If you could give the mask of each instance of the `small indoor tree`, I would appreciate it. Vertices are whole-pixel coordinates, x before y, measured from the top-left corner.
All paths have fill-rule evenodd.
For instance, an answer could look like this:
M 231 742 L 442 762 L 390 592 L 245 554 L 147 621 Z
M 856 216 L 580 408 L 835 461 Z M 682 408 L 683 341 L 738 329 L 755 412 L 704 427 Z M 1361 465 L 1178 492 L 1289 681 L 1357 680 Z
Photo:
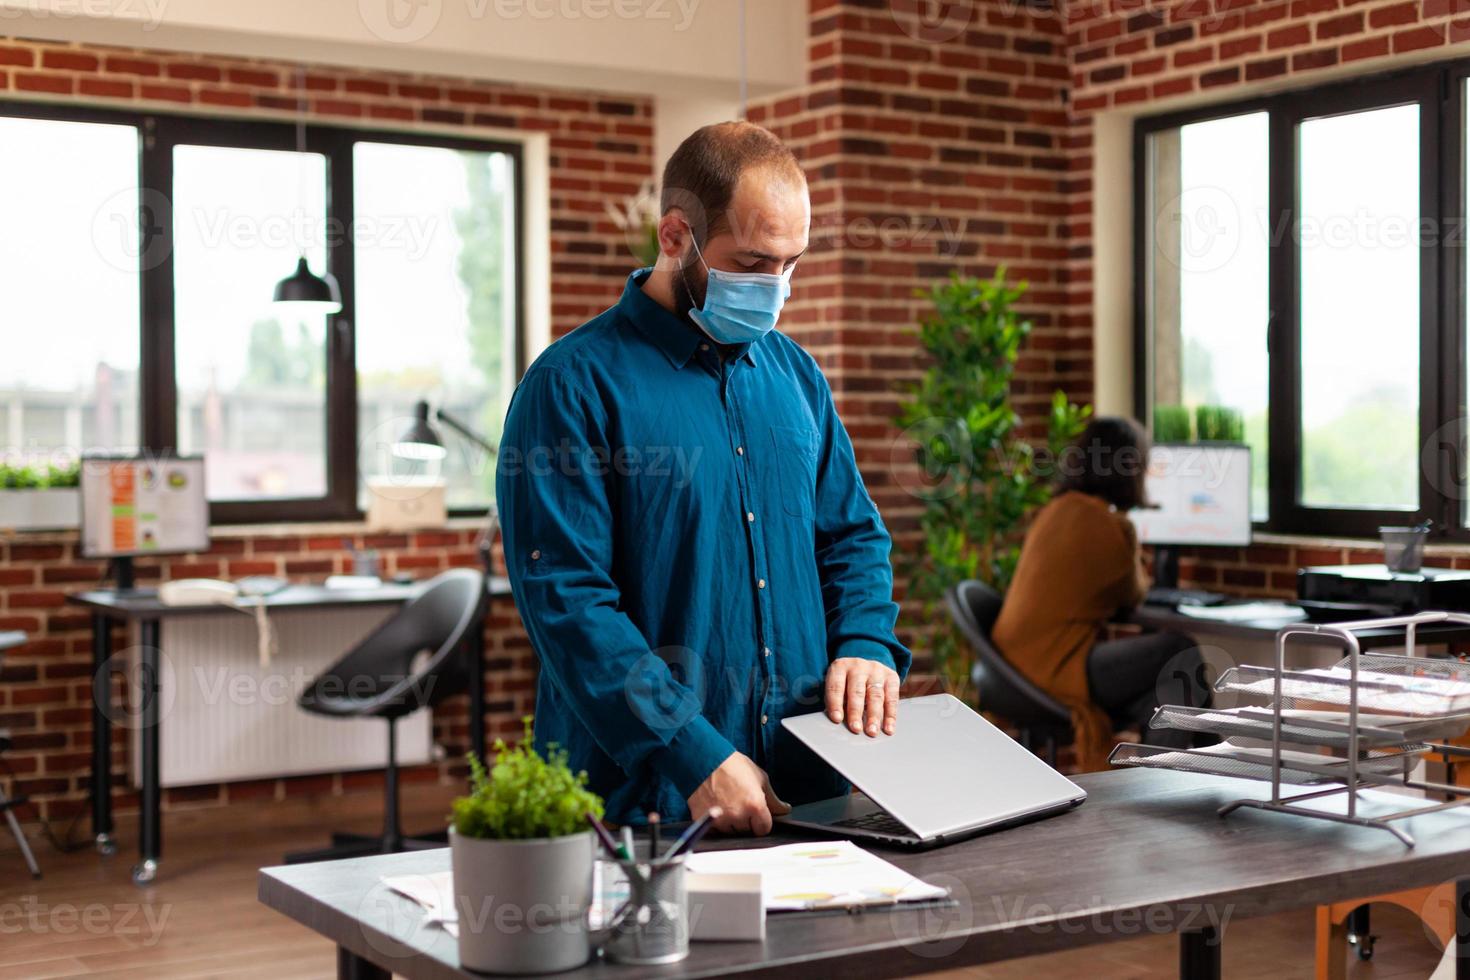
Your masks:
M 956 276 L 921 293 L 934 307 L 918 328 L 919 340 L 932 361 L 902 406 L 897 420 L 913 443 L 921 478 L 907 487 L 923 501 L 922 547 L 901 562 L 911 596 L 921 601 L 934 668 L 950 692 L 967 696 L 973 654 L 943 608 L 945 591 L 965 578 L 977 578 L 1004 592 L 1014 572 L 1027 516 L 1051 497 L 1050 461 L 1080 432 L 1092 410 L 1070 403 L 1060 390 L 1053 395 L 1047 422 L 1047 445 L 1043 454 L 1022 436 L 1022 421 L 1011 404 L 1011 387 L 1020 348 L 1033 326 L 1013 308 L 1027 284 L 1007 284 L 1003 267 L 989 281 Z

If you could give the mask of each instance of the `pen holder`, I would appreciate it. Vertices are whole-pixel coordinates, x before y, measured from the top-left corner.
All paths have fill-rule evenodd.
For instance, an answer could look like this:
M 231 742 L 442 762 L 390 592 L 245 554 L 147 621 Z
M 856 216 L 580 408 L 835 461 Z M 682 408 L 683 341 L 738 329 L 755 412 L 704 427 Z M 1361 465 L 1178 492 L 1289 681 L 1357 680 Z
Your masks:
M 614 914 L 603 950 L 609 959 L 625 964 L 653 965 L 677 962 L 688 956 L 689 948 L 688 902 L 685 873 L 684 855 L 656 863 L 618 862 L 628 880 L 629 898 Z

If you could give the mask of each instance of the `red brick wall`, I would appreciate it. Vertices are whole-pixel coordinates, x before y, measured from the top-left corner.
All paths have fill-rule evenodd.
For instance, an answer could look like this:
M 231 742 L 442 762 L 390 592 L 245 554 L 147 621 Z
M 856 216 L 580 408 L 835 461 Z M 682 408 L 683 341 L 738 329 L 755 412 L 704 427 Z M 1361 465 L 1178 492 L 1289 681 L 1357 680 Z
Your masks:
M 754 104 L 748 114 L 792 143 L 807 170 L 813 202 L 812 252 L 799 266 L 783 327 L 817 356 L 828 374 L 870 490 L 902 551 L 917 544 L 918 501 L 902 488 L 913 461 L 892 422 L 904 391 L 923 369 L 912 331 L 928 306 L 914 292 L 954 273 L 988 277 L 1001 265 L 1031 285 L 1020 307 L 1036 325 L 1019 372 L 1016 402 L 1025 419 L 1037 420 L 1057 387 L 1084 401 L 1091 397 L 1091 336 L 1062 319 L 1066 288 L 1067 57 L 1062 22 L 1053 11 L 1002 0 L 982 0 L 959 30 L 929 29 L 915 11 L 924 4 L 826 0 L 810 0 L 809 85 L 800 92 Z M 909 607 L 902 625 L 906 640 L 922 627 Z
M 1188 97 L 1225 101 L 1240 99 L 1263 86 L 1306 86 L 1348 73 L 1367 74 L 1389 70 L 1405 62 L 1465 55 L 1449 47 L 1470 42 L 1470 0 L 1071 0 L 1065 5 L 1066 33 L 1071 66 L 1068 201 L 1071 215 L 1065 324 L 1092 335 L 1093 244 L 1091 223 L 1094 200 L 1094 120 L 1098 113 L 1117 109 L 1142 115 L 1161 111 Z M 1316 543 L 1300 545 L 1260 544 L 1244 550 L 1199 549 L 1186 558 L 1180 573 L 1188 583 L 1232 593 L 1295 595 L 1295 570 L 1303 565 L 1381 561 L 1381 550 Z M 1465 561 L 1470 550 L 1450 547 L 1425 559 L 1431 565 Z
M 305 73 L 304 86 L 312 119 L 393 127 L 482 128 L 547 134 L 550 145 L 552 331 L 561 335 L 614 302 L 632 263 L 623 235 L 606 216 L 605 203 L 633 194 L 652 173 L 652 108 L 649 99 L 605 93 L 523 87 L 447 78 L 313 67 Z M 16 789 L 35 801 L 23 815 L 65 820 L 85 808 L 89 767 L 90 639 L 87 617 L 63 605 L 63 595 L 97 583 L 102 565 L 77 558 L 75 535 L 0 537 L 0 629 L 24 629 L 34 641 L 9 655 L 0 676 L 0 728 L 10 728 L 16 744 L 5 760 L 19 774 Z M 298 111 L 295 64 L 46 43 L 0 38 L 0 99 L 44 99 L 208 114 L 239 113 L 279 118 Z M 343 535 L 303 530 L 300 535 L 220 534 L 209 553 L 141 567 L 140 577 L 275 575 L 313 579 L 344 569 Z M 534 669 L 528 643 L 510 601 L 497 601 L 487 632 L 486 688 L 492 734 L 515 734 L 532 706 Z M 346 536 L 383 554 L 387 573 L 406 571 L 425 578 L 449 566 L 475 563 L 474 530 L 376 536 L 357 530 Z M 352 774 L 185 788 L 168 792 L 165 804 L 213 805 L 235 798 L 341 791 L 376 785 L 376 774 Z M 456 770 L 469 733 L 462 697 L 436 711 L 434 736 L 448 750 L 450 762 L 409 774 L 408 779 L 434 779 Z M 118 732 L 113 757 L 120 814 L 129 812 L 136 803 L 121 777 L 126 763 L 125 733 Z

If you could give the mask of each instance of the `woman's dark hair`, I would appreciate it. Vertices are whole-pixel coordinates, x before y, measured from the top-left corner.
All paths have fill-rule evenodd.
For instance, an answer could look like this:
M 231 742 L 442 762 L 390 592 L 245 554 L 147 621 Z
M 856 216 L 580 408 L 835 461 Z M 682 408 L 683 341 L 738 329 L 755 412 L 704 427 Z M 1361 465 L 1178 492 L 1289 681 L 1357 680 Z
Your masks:
M 1147 504 L 1145 481 L 1150 445 L 1149 437 L 1136 422 L 1129 418 L 1112 416 L 1094 418 L 1058 461 L 1058 492 L 1078 491 L 1102 498 L 1122 513 Z

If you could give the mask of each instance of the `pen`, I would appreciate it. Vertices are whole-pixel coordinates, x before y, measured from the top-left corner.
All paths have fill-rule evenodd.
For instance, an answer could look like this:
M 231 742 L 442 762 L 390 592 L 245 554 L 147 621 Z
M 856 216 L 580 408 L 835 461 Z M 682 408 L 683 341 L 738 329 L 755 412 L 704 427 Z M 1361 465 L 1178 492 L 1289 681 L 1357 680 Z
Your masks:
M 592 812 L 588 811 L 584 816 L 609 854 L 615 858 L 618 856 L 618 845 L 603 825 Z
M 650 863 L 657 861 L 660 846 L 659 829 L 660 816 L 655 812 L 650 812 L 647 817 L 649 828 L 649 859 Z
M 661 860 L 666 861 L 678 856 L 692 848 L 706 833 L 714 820 L 719 818 L 723 812 L 720 807 L 712 807 L 704 816 L 690 826 L 675 842 Z

